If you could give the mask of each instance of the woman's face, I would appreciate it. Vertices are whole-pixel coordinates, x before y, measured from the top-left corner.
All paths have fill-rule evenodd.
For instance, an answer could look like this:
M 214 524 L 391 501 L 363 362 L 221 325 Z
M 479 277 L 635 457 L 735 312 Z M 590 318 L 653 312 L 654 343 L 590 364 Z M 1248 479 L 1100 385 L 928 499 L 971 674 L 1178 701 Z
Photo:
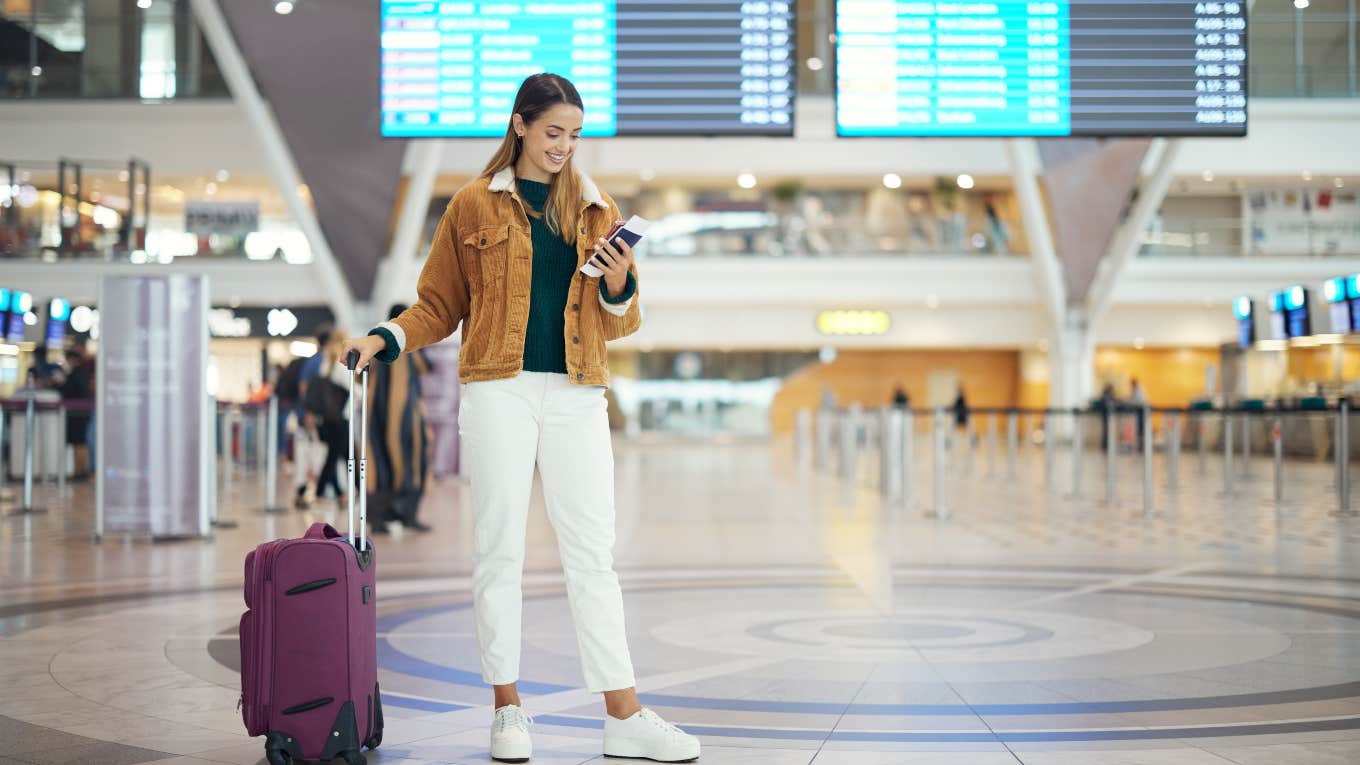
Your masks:
M 526 123 L 519 114 L 514 115 L 513 121 L 516 132 L 522 135 L 521 161 L 528 161 L 530 168 L 548 178 L 560 171 L 577 148 L 583 123 L 583 111 L 572 105 L 558 103 L 544 112 L 532 123 Z

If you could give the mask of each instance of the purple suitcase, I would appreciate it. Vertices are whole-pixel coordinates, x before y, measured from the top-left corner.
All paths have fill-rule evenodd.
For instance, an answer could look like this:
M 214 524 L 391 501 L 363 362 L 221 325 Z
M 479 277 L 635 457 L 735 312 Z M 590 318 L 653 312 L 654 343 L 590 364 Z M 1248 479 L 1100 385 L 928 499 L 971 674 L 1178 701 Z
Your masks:
M 376 748 L 382 740 L 383 716 L 377 679 L 375 559 L 371 542 L 365 539 L 366 492 L 359 489 L 359 516 L 356 534 L 353 490 L 349 495 L 351 536 L 347 539 L 328 524 L 314 523 L 302 539 L 286 539 L 263 543 L 245 557 L 245 596 L 247 609 L 240 621 L 242 692 L 242 714 L 250 736 L 265 736 L 266 757 L 270 765 L 281 765 L 296 760 L 329 760 L 341 756 L 350 765 L 367 763 L 360 747 Z M 351 426 L 348 471 L 354 487 L 354 432 Z M 359 487 L 365 486 L 366 460 L 360 437 Z M 354 423 L 354 384 L 350 380 L 350 422 Z M 367 402 L 367 369 L 363 374 L 363 400 Z M 365 410 L 359 433 L 365 433 L 368 418 Z

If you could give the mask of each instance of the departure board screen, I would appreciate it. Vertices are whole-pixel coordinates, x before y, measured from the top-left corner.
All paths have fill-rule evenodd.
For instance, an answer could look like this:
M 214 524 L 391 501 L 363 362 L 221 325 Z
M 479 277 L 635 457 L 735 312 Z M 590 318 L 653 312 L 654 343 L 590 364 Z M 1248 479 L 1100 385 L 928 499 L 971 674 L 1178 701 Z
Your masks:
M 1246 134 L 1246 2 L 1208 2 L 1140 0 L 995 0 L 988 2 L 925 2 L 910 0 L 838 0 L 836 11 L 836 108 L 838 133 L 843 136 L 1056 136 L 1179 135 L 1242 136 Z
M 546 71 L 565 76 L 577 87 L 585 108 L 583 135 L 793 135 L 794 64 L 794 2 L 723 0 L 617 1 L 539 0 L 532 2 L 454 2 L 383 0 L 381 8 L 381 87 L 383 136 L 397 137 L 488 137 L 504 135 L 519 85 L 526 76 Z

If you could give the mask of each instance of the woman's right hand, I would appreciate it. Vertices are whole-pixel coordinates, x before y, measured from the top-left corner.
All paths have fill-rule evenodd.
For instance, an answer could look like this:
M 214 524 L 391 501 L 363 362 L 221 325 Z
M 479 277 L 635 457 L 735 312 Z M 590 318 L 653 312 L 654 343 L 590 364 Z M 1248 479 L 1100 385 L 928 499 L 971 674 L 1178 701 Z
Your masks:
M 354 371 L 362 370 L 367 366 L 372 358 L 386 349 L 386 341 L 381 335 L 368 335 L 361 337 L 351 338 L 344 343 L 340 362 L 346 365 L 352 351 L 358 351 L 359 359 Z

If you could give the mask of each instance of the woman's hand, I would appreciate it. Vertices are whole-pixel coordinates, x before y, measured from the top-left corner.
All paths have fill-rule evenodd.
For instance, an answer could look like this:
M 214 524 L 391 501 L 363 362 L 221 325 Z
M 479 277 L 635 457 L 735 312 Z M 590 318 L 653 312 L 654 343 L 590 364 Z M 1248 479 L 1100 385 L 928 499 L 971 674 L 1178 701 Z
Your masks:
M 618 240 L 618 248 L 614 247 L 612 243 L 601 237 L 597 242 L 593 259 L 604 273 L 603 277 L 606 283 L 610 297 L 619 296 L 626 287 L 629 270 L 633 262 L 633 252 L 628 244 L 622 239 Z
M 386 340 L 379 335 L 368 335 L 363 337 L 351 338 L 344 343 L 340 361 L 341 364 L 346 364 L 351 351 L 359 351 L 359 360 L 354 371 L 358 371 L 364 369 L 373 357 L 386 349 Z

